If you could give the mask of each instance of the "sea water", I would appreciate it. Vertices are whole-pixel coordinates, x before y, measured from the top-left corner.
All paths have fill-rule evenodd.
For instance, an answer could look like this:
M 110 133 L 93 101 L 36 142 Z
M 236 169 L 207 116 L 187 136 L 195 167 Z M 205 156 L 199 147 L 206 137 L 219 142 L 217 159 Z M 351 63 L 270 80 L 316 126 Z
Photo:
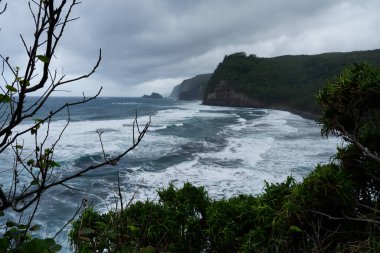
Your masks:
M 190 102 L 176 101 L 168 99 L 130 98 L 100 98 L 63 111 L 54 117 L 48 128 L 46 122 L 40 130 L 38 142 L 45 140 L 49 144 L 54 144 L 64 129 L 64 131 L 55 149 L 54 158 L 61 166 L 55 169 L 60 177 L 69 175 L 87 167 L 105 161 L 98 133 L 102 131 L 102 142 L 106 155 L 113 156 L 122 152 L 133 144 L 133 122 L 137 113 L 140 129 L 151 119 L 151 124 L 141 143 L 114 166 L 109 165 L 90 172 L 67 183 L 70 188 L 59 186 L 45 191 L 34 221 L 42 226 L 40 234 L 44 236 L 53 236 L 73 215 L 77 207 L 84 199 L 97 210 L 104 212 L 115 207 L 117 200 L 117 182 L 119 176 L 125 201 L 133 200 L 157 200 L 157 190 L 167 187 L 171 182 L 180 187 L 186 182 L 205 187 L 211 197 L 217 199 L 226 198 L 240 194 L 259 194 L 263 189 L 264 181 L 272 183 L 283 181 L 290 174 L 299 181 L 314 169 L 316 164 L 329 162 L 335 152 L 338 139 L 321 139 L 319 123 L 284 111 L 263 109 L 203 106 L 200 101 Z M 0 183 L 5 190 L 11 183 L 12 150 L 7 150 L 0 155 Z M 50 99 L 37 117 L 42 117 L 67 102 L 79 101 L 83 98 L 55 98 Z M 27 134 L 18 142 L 24 145 L 24 153 L 32 152 L 34 145 L 34 136 Z M 67 228 L 58 237 L 58 241 L 65 246 L 62 252 L 71 252 L 67 239 Z M 32 126 L 32 119 L 18 127 L 18 131 Z

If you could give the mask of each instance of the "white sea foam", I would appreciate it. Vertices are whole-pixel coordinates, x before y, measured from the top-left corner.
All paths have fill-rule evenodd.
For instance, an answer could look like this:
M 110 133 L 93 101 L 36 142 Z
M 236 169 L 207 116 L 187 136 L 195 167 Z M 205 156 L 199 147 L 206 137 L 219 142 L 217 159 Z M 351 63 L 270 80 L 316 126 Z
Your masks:
M 149 162 L 150 160 L 159 158 L 166 155 L 174 152 L 179 149 L 181 145 L 185 144 L 188 140 L 187 139 L 172 135 L 166 135 L 164 136 L 153 132 L 147 134 L 137 148 L 138 150 L 132 154 L 130 154 L 131 157 L 142 158 Z
M 149 131 L 153 132 L 156 131 L 166 129 L 169 127 L 167 125 L 163 125 L 161 126 L 151 126 L 149 129 Z
M 212 198 L 224 198 L 234 196 L 240 194 L 257 194 L 262 191 L 264 184 L 264 180 L 275 181 L 275 178 L 270 173 L 255 169 L 249 168 L 227 168 L 220 166 L 209 166 L 200 161 L 200 157 L 195 159 L 172 166 L 163 171 L 155 172 L 140 171 L 131 175 L 123 182 L 128 185 L 132 182 L 139 182 L 140 186 L 138 192 L 138 199 L 143 200 L 148 199 L 157 200 L 156 190 L 167 187 L 170 183 L 173 183 L 180 188 L 186 181 L 198 186 L 204 186 Z
M 131 102 L 113 102 L 112 105 L 139 105 L 143 103 Z
M 261 192 L 265 181 L 272 182 L 278 182 L 282 181 L 291 174 L 300 180 L 317 162 L 325 162 L 329 161 L 320 152 L 334 153 L 336 142 L 334 138 L 328 141 L 319 139 L 317 125 L 296 115 L 284 111 L 268 110 L 261 110 L 265 115 L 253 120 L 248 120 L 232 113 L 228 117 L 237 117 L 236 123 L 228 126 L 218 134 L 226 136 L 227 146 L 218 152 L 194 153 L 192 160 L 186 161 L 156 172 L 140 170 L 136 170 L 133 174 L 126 178 L 125 183 L 140 182 L 141 186 L 139 199 L 156 199 L 156 189 L 165 187 L 172 182 L 179 186 L 186 182 L 190 182 L 196 185 L 204 185 L 212 197 L 221 198 L 243 193 L 250 193 L 255 194 Z M 298 128 L 288 122 L 294 122 L 304 127 Z M 217 111 L 222 111 L 219 107 Z M 203 114 L 200 109 L 199 114 Z M 310 137 L 305 139 L 305 135 Z M 194 113 L 193 117 L 198 115 Z M 248 112 L 253 114 L 256 112 Z
M 251 168 L 255 167 L 256 163 L 262 159 L 262 155 L 269 149 L 274 141 L 274 139 L 269 137 L 259 138 L 238 138 L 230 137 L 226 139 L 228 143 L 224 149 L 218 152 L 210 153 L 199 154 L 199 157 L 213 161 L 221 161 L 228 162 L 239 161 L 243 167 Z M 234 163 L 238 166 L 240 165 Z
M 114 196 L 115 180 L 113 176 L 118 168 L 122 172 L 123 186 L 127 198 L 131 196 L 134 190 L 140 185 L 138 199 L 157 199 L 156 189 L 166 187 L 173 181 L 179 188 L 186 182 L 205 186 L 211 197 L 224 198 L 243 193 L 257 194 L 261 192 L 265 182 L 281 182 L 290 174 L 301 180 L 318 162 L 327 162 L 330 154 L 335 153 L 336 139 L 322 140 L 319 136 L 319 126 L 313 122 L 287 112 L 265 109 L 217 107 L 200 105 L 199 102 L 183 102 L 156 112 L 152 117 L 151 127 L 138 147 L 126 157 L 136 160 L 139 165 L 126 163 L 125 167 L 113 167 L 100 173 L 71 182 L 72 186 L 83 189 L 85 196 L 97 202 L 96 208 L 106 211 L 115 204 Z M 93 156 L 102 152 L 97 130 L 103 131 L 102 138 L 106 153 L 113 154 L 130 146 L 132 142 L 132 127 L 134 118 L 127 119 L 83 121 L 70 122 L 58 145 L 55 159 L 59 161 L 67 161 L 63 170 L 74 169 L 73 165 L 78 158 L 95 159 Z M 49 131 L 48 143 L 54 143 L 65 126 L 66 120 L 52 122 Z M 34 148 L 34 137 L 26 133 L 24 140 L 26 154 Z M 194 124 L 202 124 L 209 140 L 201 134 L 202 128 L 198 127 L 195 133 L 189 132 Z M 70 202 L 70 198 L 49 199 L 57 206 L 64 205 L 64 202 Z M 148 116 L 139 118 L 140 127 L 149 120 Z M 0 162 L 6 164 L 6 152 L 2 154 Z M 19 129 L 25 129 L 32 125 L 22 125 Z M 46 132 L 46 123 L 40 133 Z M 40 142 L 45 137 L 40 134 Z M 166 159 L 170 161 L 157 162 Z M 46 224 L 47 228 L 53 224 Z
M 316 131 L 316 126 L 310 126 L 300 130 L 288 124 L 288 120 L 301 121 L 307 121 L 288 112 L 272 110 L 264 110 L 246 109 L 248 113 L 252 114 L 256 112 L 265 113 L 260 117 L 249 121 L 235 113 L 236 108 L 230 108 L 203 106 L 196 103 L 186 103 L 175 108 L 162 110 L 152 117 L 152 125 L 150 130 L 136 152 L 130 154 L 131 157 L 150 159 L 156 159 L 164 155 L 176 152 L 180 146 L 184 144 L 189 140 L 173 135 L 161 135 L 156 131 L 165 129 L 169 126 L 183 127 L 185 120 L 196 117 L 235 117 L 237 122 L 228 126 L 218 135 L 226 135 L 226 147 L 216 152 L 194 153 L 194 160 L 185 162 L 166 169 L 168 171 L 156 172 L 135 172 L 136 179 L 148 177 L 151 181 L 156 179 L 162 183 L 172 180 L 190 181 L 190 175 L 195 177 L 195 182 L 207 185 L 209 180 L 214 181 L 217 177 L 208 178 L 204 174 L 225 173 L 227 179 L 231 177 L 230 170 L 239 175 L 247 174 L 250 180 L 255 177 L 249 175 L 261 171 L 266 176 L 258 177 L 261 181 L 276 176 L 286 177 L 300 165 L 310 167 L 314 165 L 319 152 L 334 152 L 335 146 L 333 140 L 329 143 L 313 137 L 308 138 L 282 139 L 280 137 L 297 134 L 299 131 L 304 132 L 306 136 Z M 101 147 L 96 129 L 108 130 L 103 133 L 102 138 L 107 153 L 117 152 L 131 144 L 132 124 L 133 118 L 127 119 L 71 122 L 64 134 L 58 146 L 57 160 L 74 160 L 84 155 L 91 155 L 101 152 Z M 50 132 L 53 142 L 67 123 L 66 121 L 57 121 L 52 123 Z M 240 177 L 230 179 L 229 184 L 234 184 L 235 181 L 243 185 L 253 185 L 248 181 L 240 182 Z M 240 168 L 223 168 L 223 164 L 235 164 Z M 196 179 L 200 171 L 204 171 L 202 175 L 203 180 Z M 142 117 L 140 121 L 146 122 L 148 117 Z M 319 162 L 326 162 L 322 158 Z M 167 175 L 162 178 L 158 175 Z M 229 109 L 232 113 L 226 113 Z M 174 173 L 178 170 L 182 173 Z M 252 188 L 249 192 L 255 192 Z M 24 142 L 29 143 L 30 139 Z M 246 190 L 246 186 L 242 187 Z

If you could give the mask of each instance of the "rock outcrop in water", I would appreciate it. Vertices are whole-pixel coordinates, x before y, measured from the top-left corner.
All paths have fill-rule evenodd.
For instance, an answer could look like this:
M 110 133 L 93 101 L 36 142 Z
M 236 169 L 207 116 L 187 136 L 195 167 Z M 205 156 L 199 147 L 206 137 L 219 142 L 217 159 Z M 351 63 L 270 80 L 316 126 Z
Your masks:
M 345 53 L 328 53 L 317 55 L 312 55 L 284 56 L 269 58 L 260 58 L 254 55 L 247 55 L 244 53 L 236 53 L 225 57 L 222 63 L 220 63 L 210 78 L 203 100 L 203 104 L 209 105 L 228 106 L 242 106 L 264 108 L 271 108 L 287 110 L 300 114 L 313 115 L 318 115 L 319 111 L 314 102 L 314 97 L 318 94 L 319 90 L 325 86 L 327 80 L 332 78 L 339 73 L 348 65 L 366 61 L 376 66 L 380 66 L 380 50 L 373 50 L 369 51 L 361 51 Z
M 208 74 L 204 74 L 198 75 L 192 78 L 184 80 L 182 83 L 174 87 L 170 96 L 171 97 L 180 100 L 201 100 L 203 99 L 205 90 L 212 74 L 210 73 Z
M 164 97 L 158 93 L 153 92 L 151 95 L 144 95 L 141 97 L 146 98 L 152 98 L 161 99 Z

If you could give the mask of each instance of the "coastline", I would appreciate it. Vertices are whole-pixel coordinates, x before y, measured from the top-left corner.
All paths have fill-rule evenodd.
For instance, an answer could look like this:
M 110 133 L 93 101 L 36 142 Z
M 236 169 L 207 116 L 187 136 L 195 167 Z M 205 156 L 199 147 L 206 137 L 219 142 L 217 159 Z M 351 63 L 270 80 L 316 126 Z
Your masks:
M 284 107 L 270 107 L 267 109 L 271 109 L 287 111 L 294 114 L 306 119 L 311 120 L 318 122 L 319 122 L 320 116 L 320 115 L 313 113 L 305 111 L 295 109 Z
M 204 101 L 202 101 L 202 105 L 214 106 L 225 107 L 229 107 L 248 108 L 267 109 L 271 109 L 276 110 L 286 111 L 299 116 L 306 119 L 316 121 L 314 122 L 319 122 L 320 115 L 310 112 L 286 107 L 284 106 L 252 106 L 232 105 L 224 105 L 216 104 L 204 103 Z

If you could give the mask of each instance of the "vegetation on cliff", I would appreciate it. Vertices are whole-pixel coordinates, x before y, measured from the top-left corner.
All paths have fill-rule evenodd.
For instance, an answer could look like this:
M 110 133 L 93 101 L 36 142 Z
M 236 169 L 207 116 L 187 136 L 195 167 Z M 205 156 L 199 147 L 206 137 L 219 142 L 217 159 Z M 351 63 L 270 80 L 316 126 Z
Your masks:
M 283 183 L 273 184 L 266 183 L 263 193 L 256 196 L 248 195 L 241 195 L 229 199 L 211 200 L 203 187 L 195 187 L 187 182 L 180 190 L 171 185 L 166 189 L 158 190 L 159 202 L 155 203 L 150 201 L 138 202 L 124 206 L 121 198 L 119 208 L 103 215 L 90 208 L 83 213 L 80 219 L 74 222 L 70 235 L 71 241 L 78 252 L 172 252 L 380 252 L 380 211 L 379 207 L 380 183 L 380 70 L 365 64 L 352 66 L 330 81 L 326 87 L 318 93 L 317 101 L 321 108 L 322 135 L 326 137 L 330 135 L 339 136 L 346 140 L 346 145 L 339 148 L 334 160 L 329 164 L 317 165 L 314 171 L 301 182 L 297 182 L 290 176 Z
M 324 87 L 327 79 L 339 73 L 347 66 L 356 62 L 368 62 L 376 66 L 380 66 L 380 50 L 373 50 L 371 51 L 361 51 L 346 53 L 328 53 L 316 55 L 283 56 L 271 58 L 261 58 L 243 53 L 236 53 L 225 57 L 222 63 L 220 63 L 211 77 L 210 81 L 204 96 L 204 104 L 224 105 L 247 106 L 278 108 L 290 109 L 319 114 L 320 111 L 314 102 L 314 98 L 320 89 Z M 241 96 L 236 95 L 232 96 L 224 93 L 232 93 L 233 91 Z

